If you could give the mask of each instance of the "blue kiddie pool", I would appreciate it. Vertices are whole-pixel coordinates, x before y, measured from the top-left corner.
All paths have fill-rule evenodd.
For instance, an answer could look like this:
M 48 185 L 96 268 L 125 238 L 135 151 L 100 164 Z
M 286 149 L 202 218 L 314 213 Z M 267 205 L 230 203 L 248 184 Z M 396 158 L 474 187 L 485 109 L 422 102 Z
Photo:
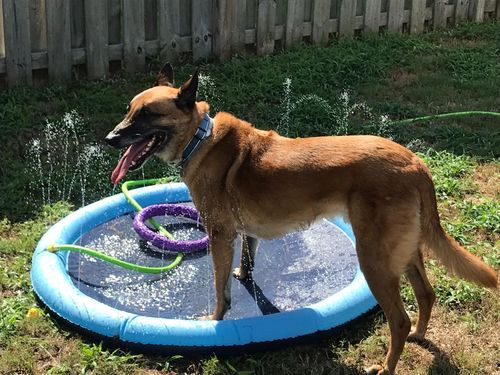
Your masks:
M 132 263 L 157 267 L 167 265 L 175 259 L 175 255 L 155 248 L 152 244 L 141 239 L 132 228 L 134 210 L 121 193 L 81 208 L 51 227 L 39 242 L 33 256 L 31 278 L 33 287 L 38 297 L 48 309 L 73 326 L 108 342 L 133 351 L 191 354 L 232 352 L 277 346 L 323 333 L 350 322 L 375 307 L 376 303 L 359 268 L 354 246 L 354 237 L 350 226 L 339 219 L 323 220 L 304 230 L 270 241 L 261 241 L 257 252 L 253 279 L 245 281 L 232 280 L 232 307 L 223 321 L 203 321 L 198 318 L 211 312 L 215 302 L 211 258 L 207 250 L 185 255 L 182 263 L 171 271 L 159 274 L 146 274 L 122 268 L 87 255 L 68 251 L 50 252 L 46 249 L 52 244 L 74 244 L 89 247 Z M 190 197 L 185 184 L 175 183 L 134 189 L 131 194 L 143 207 L 161 203 L 190 203 Z M 203 228 L 197 223 L 183 218 L 166 217 L 156 217 L 177 238 L 198 239 L 204 236 Z M 236 247 L 234 265 L 239 263 L 239 243 Z

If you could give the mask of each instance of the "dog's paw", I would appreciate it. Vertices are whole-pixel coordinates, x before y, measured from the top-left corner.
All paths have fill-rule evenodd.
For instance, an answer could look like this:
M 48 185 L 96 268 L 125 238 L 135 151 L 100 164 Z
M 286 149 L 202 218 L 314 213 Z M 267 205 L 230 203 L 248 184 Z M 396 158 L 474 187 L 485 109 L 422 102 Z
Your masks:
M 385 368 L 383 366 L 377 365 L 372 365 L 364 370 L 367 375 L 389 375 L 389 371 Z
M 233 277 L 234 277 L 239 280 L 245 280 L 251 278 L 251 274 L 244 270 L 240 267 L 238 267 L 233 270 Z
M 425 340 L 425 333 L 421 333 L 416 330 L 416 328 L 413 328 L 407 338 L 407 341 L 414 342 L 421 342 Z

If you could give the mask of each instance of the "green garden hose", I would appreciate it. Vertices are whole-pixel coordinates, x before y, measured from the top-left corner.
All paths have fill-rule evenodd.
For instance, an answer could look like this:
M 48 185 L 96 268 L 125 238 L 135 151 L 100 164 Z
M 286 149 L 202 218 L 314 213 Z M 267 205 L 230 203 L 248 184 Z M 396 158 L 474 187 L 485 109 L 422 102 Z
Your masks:
M 171 263 L 162 267 L 151 267 L 134 264 L 115 258 L 98 251 L 88 248 L 76 245 L 64 244 L 52 244 L 47 247 L 47 251 L 52 252 L 61 251 L 59 250 L 78 252 L 97 258 L 123 268 L 144 273 L 157 274 L 169 271 L 181 263 L 183 258 L 183 253 L 179 252 Z M 139 186 L 166 183 L 170 182 L 172 178 L 159 178 L 153 179 L 131 181 L 127 181 L 123 183 L 121 188 L 123 193 L 127 200 L 137 211 L 141 211 L 142 207 L 138 203 L 129 193 L 129 188 Z M 147 221 L 163 235 L 170 239 L 174 239 L 174 237 L 154 219 L 151 219 Z
M 500 117 L 500 112 L 482 111 L 464 111 L 462 112 L 453 112 L 441 114 L 425 116 L 418 117 L 410 119 L 390 121 L 388 125 L 404 125 L 422 121 L 426 121 L 431 120 L 448 118 L 457 117 L 463 117 L 480 115 L 496 117 Z

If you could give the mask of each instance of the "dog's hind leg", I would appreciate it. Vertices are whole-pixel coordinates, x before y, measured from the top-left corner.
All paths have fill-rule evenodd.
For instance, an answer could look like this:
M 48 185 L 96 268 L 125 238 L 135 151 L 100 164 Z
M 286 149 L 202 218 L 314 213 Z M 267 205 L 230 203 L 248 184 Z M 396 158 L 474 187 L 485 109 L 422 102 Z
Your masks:
M 244 280 L 248 278 L 251 278 L 255 260 L 255 255 L 258 244 L 258 239 L 247 235 L 241 234 L 241 255 L 240 266 L 234 269 L 233 273 L 234 277 L 240 280 Z
M 419 311 L 416 327 L 412 329 L 408 339 L 421 340 L 424 338 L 431 315 L 431 311 L 436 298 L 435 293 L 427 277 L 420 249 L 418 252 L 409 264 L 406 274 L 414 290 L 418 305 Z
M 383 366 L 375 365 L 366 370 L 371 374 L 393 374 L 411 328 L 411 322 L 404 308 L 399 289 L 401 276 L 417 251 L 420 236 L 419 223 L 418 204 L 409 197 L 388 202 L 375 201 L 359 196 L 350 201 L 349 214 L 356 239 L 356 248 L 361 269 L 373 294 L 384 312 L 388 322 L 391 334 L 389 348 Z

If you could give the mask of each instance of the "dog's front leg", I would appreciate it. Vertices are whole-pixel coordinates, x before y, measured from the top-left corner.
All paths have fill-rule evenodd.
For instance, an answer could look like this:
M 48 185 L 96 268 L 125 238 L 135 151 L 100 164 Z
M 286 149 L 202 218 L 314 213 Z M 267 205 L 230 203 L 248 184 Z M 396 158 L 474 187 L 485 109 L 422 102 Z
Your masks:
M 252 273 L 254 266 L 255 259 L 255 255 L 258 243 L 258 239 L 247 235 L 241 234 L 241 254 L 240 267 L 234 269 L 233 274 L 236 278 L 240 280 L 244 280 L 252 277 Z
M 214 270 L 214 274 L 216 297 L 216 306 L 213 314 L 203 318 L 205 319 L 212 320 L 222 320 L 226 311 L 230 308 L 231 300 L 231 273 L 234 251 L 234 241 L 236 234 L 217 232 L 216 233 L 212 232 L 210 239 L 210 247 L 212 255 Z

